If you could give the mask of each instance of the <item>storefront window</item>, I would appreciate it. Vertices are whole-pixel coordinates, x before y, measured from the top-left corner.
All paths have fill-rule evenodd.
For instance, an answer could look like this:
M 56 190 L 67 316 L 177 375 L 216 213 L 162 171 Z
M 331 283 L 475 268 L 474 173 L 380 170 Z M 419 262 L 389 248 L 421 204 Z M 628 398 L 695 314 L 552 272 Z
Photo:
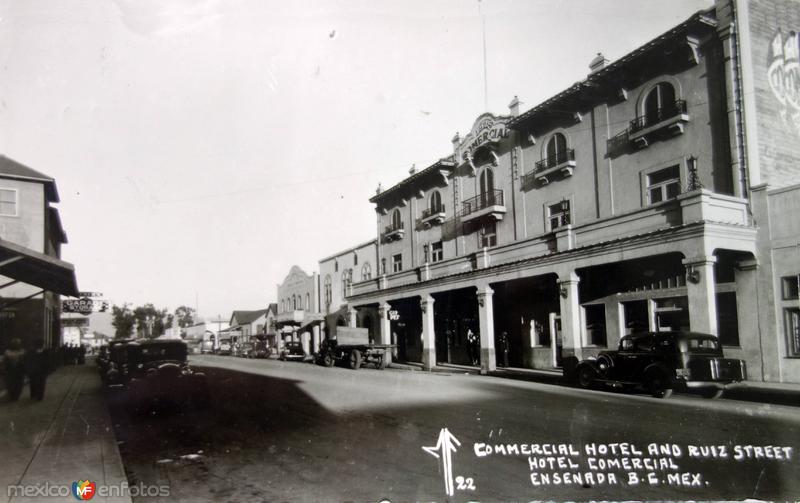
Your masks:
M 586 329 L 586 340 L 587 344 L 595 346 L 606 346 L 607 342 L 606 328 L 605 307 L 604 303 L 584 306 Z

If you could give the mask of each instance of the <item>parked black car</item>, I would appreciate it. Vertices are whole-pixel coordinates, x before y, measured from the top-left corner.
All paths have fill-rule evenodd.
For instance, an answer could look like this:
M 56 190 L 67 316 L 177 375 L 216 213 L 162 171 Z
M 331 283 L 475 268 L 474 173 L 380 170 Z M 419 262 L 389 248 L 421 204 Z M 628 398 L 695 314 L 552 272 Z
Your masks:
M 127 392 L 127 404 L 130 412 L 137 412 L 162 404 L 190 405 L 201 407 L 207 406 L 209 396 L 208 387 L 204 374 L 191 369 L 187 361 L 187 344 L 179 340 L 152 340 L 125 344 L 125 361 L 120 367 L 117 381 L 124 386 Z
M 289 341 L 284 344 L 284 347 L 280 354 L 279 359 L 282 360 L 305 361 L 308 357 L 304 350 L 301 342 L 297 341 Z
M 106 350 L 101 352 L 97 359 L 97 364 L 100 375 L 103 382 L 108 385 L 121 385 L 123 367 L 126 361 L 127 355 L 127 345 L 133 341 L 133 339 L 117 339 L 111 341 Z
M 746 366 L 743 360 L 725 358 L 718 338 L 712 335 L 692 332 L 650 332 L 625 336 L 620 341 L 618 351 L 602 351 L 596 359 L 583 360 L 576 365 L 574 373 L 578 385 L 585 388 L 600 384 L 626 389 L 643 388 L 657 398 L 668 398 L 674 390 L 696 390 L 708 398 L 719 398 L 726 388 L 747 378 Z

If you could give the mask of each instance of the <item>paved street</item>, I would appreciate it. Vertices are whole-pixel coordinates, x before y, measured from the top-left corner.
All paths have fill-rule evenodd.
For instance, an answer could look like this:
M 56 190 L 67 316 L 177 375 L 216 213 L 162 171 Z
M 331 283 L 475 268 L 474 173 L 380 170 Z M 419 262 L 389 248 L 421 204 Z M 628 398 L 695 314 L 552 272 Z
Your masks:
M 130 483 L 171 484 L 171 496 L 180 500 L 257 501 L 379 501 L 471 501 L 627 499 L 796 499 L 800 494 L 800 441 L 800 412 L 797 408 L 725 400 L 709 401 L 683 394 L 663 402 L 646 396 L 591 391 L 472 375 L 391 370 L 328 368 L 307 364 L 204 356 L 192 358 L 195 366 L 204 366 L 210 380 L 213 404 L 206 412 L 162 413 L 130 418 L 122 409 L 122 394 L 111 395 L 112 417 Z M 436 441 L 444 427 L 455 437 L 449 461 Z M 658 452 L 647 452 L 650 443 L 659 443 Z M 453 497 L 448 497 L 447 479 L 452 480 Z M 489 454 L 502 444 L 507 452 Z

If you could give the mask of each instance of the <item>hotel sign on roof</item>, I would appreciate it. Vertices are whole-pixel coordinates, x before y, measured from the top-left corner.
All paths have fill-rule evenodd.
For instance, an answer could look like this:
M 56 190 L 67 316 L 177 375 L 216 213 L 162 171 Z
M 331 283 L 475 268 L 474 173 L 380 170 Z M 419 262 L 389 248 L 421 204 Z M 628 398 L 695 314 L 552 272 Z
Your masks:
M 464 161 L 472 157 L 473 152 L 483 146 L 490 143 L 495 143 L 508 136 L 508 130 L 506 126 L 508 119 L 507 117 L 496 117 L 489 113 L 485 113 L 477 118 L 471 130 L 458 145 L 455 152 L 457 159 Z

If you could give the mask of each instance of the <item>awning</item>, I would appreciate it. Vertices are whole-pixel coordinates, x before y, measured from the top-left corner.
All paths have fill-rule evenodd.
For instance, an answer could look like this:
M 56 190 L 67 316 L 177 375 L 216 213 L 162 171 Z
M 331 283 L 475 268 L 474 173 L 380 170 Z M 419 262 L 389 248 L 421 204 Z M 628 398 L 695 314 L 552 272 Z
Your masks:
M 0 274 L 13 280 L 32 285 L 58 294 L 74 297 L 79 296 L 74 267 L 72 264 L 16 244 L 0 239 Z

